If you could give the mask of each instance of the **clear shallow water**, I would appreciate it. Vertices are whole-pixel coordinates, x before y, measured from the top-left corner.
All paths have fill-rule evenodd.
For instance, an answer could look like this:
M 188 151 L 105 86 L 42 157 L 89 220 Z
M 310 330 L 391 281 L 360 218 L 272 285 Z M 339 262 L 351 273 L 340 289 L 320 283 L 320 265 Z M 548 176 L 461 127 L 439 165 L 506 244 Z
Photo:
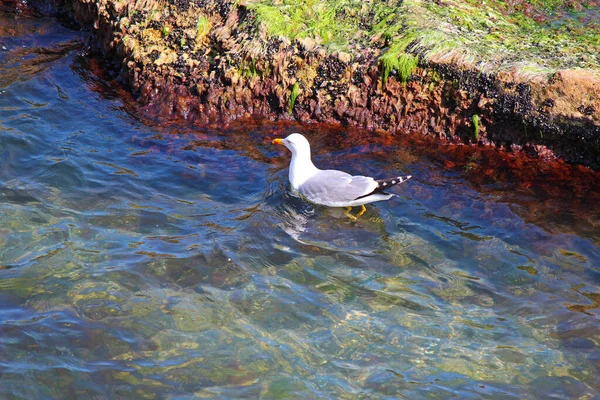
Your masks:
M 0 398 L 408 398 L 591 398 L 600 395 L 600 243 L 596 210 L 572 210 L 572 199 L 552 198 L 554 210 L 542 213 L 534 205 L 547 200 L 528 192 L 476 188 L 458 171 L 445 169 L 413 150 L 375 145 L 338 148 L 313 135 L 317 164 L 377 176 L 410 173 L 416 178 L 395 190 L 399 197 L 373 206 L 354 224 L 339 210 L 312 207 L 287 193 L 287 154 L 269 144 L 276 130 L 281 135 L 299 129 L 256 124 L 245 129 L 158 127 L 134 117 L 113 91 L 90 72 L 77 47 L 58 57 L 34 61 L 39 67 L 0 86 Z M 54 47 L 78 38 L 49 20 L 27 22 L 44 31 L 61 30 L 44 45 Z M 20 68 L 9 48 L 0 54 L 3 72 Z M 26 47 L 41 36 L 22 34 L 7 44 Z M 308 136 L 320 129 L 305 129 Z

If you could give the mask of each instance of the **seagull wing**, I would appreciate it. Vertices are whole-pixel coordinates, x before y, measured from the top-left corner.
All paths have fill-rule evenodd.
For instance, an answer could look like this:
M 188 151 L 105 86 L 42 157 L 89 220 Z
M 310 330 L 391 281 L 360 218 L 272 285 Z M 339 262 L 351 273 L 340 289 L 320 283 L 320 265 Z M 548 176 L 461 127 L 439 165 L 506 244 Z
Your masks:
M 362 176 L 353 176 L 342 171 L 334 170 L 321 170 L 306 181 L 298 188 L 299 192 L 309 200 L 315 203 L 330 206 L 338 206 L 346 204 L 353 201 L 359 197 L 366 195 L 372 192 L 377 188 L 378 184 L 373 178 Z

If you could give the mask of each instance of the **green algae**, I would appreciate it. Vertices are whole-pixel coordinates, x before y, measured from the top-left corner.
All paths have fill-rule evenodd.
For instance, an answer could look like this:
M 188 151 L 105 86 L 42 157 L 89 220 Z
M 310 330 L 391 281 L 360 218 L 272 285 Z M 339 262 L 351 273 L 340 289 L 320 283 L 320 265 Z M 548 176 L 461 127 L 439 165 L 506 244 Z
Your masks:
M 308 37 L 314 38 L 328 46 L 343 46 L 347 44 L 347 37 L 356 25 L 355 18 L 346 18 L 347 15 L 356 13 L 360 5 L 350 0 L 309 1 L 289 0 L 284 2 L 264 1 L 249 4 L 249 8 L 256 12 L 258 23 L 264 23 L 270 36 L 281 36 L 293 39 L 300 39 Z
M 205 37 L 210 32 L 212 25 L 209 19 L 203 14 L 201 14 L 198 18 L 198 20 L 196 26 L 196 40 L 199 40 Z
M 290 103 L 288 113 L 292 113 L 296 100 L 299 94 L 299 83 L 297 82 L 296 81 L 292 87 L 290 95 Z
M 400 55 L 396 66 L 400 81 L 405 84 L 412 74 L 416 68 L 418 64 L 418 58 L 410 54 L 405 54 Z
M 598 27 L 585 27 L 583 21 L 586 14 L 582 14 L 580 19 L 575 18 L 564 24 L 553 24 L 547 21 L 539 21 L 521 12 L 509 10 L 505 3 L 492 1 L 485 4 L 468 0 L 454 3 L 450 5 L 442 5 L 432 2 L 423 3 L 423 7 L 439 24 L 439 31 L 459 44 L 458 48 L 463 52 L 463 56 L 469 61 L 497 66 L 510 65 L 516 62 L 528 61 L 541 67 L 560 68 L 597 68 L 600 64 L 598 57 Z M 545 3 L 544 9 L 549 20 L 559 5 Z M 585 53 L 588 57 L 580 57 Z
M 542 16 L 535 18 L 500 1 L 482 3 L 469 0 L 441 3 L 417 0 L 397 1 L 381 0 L 364 4 L 347 0 L 306 1 L 290 0 L 279 2 L 265 0 L 249 5 L 256 12 L 256 24 L 264 24 L 268 35 L 297 39 L 311 37 L 327 48 L 380 47 L 382 54 L 380 63 L 384 87 L 392 70 L 397 70 L 400 81 L 407 82 L 418 61 L 438 61 L 448 58 L 483 71 L 507 67 L 528 73 L 549 73 L 564 68 L 600 68 L 600 26 L 584 22 L 589 18 L 585 7 L 580 12 L 569 9 L 560 2 L 530 2 Z M 560 17 L 567 12 L 569 17 Z
M 418 64 L 418 58 L 415 56 L 406 52 L 406 50 L 410 43 L 414 40 L 412 35 L 408 35 L 394 43 L 385 53 L 380 59 L 382 74 L 382 86 L 385 87 L 390 73 L 394 70 L 397 72 L 400 81 L 405 84 L 416 68 Z
M 471 119 L 473 124 L 473 130 L 474 140 L 477 141 L 479 137 L 480 127 L 480 118 L 478 114 L 474 114 Z

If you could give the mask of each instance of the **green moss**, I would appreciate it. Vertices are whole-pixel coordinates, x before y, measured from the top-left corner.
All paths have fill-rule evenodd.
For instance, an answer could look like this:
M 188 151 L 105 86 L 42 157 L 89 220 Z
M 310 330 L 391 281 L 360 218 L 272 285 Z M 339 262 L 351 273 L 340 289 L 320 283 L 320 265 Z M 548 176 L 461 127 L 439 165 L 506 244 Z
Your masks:
M 288 113 L 291 114 L 293 110 L 295 103 L 299 93 L 299 83 L 297 82 L 296 81 L 292 87 L 290 95 L 290 103 Z
M 477 141 L 479 137 L 480 127 L 480 119 L 479 115 L 475 114 L 471 117 L 473 125 L 474 133 L 474 139 Z

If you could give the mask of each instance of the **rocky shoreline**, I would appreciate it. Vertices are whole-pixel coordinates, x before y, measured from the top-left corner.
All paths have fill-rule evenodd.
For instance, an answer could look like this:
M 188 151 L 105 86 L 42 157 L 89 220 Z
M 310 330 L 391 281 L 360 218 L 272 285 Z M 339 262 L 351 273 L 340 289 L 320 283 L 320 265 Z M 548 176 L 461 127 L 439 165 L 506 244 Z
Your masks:
M 371 130 L 432 135 L 454 142 L 490 145 L 510 150 L 522 150 L 546 158 L 556 158 L 600 170 L 600 74 L 593 68 L 556 68 L 550 73 L 530 73 L 518 68 L 498 68 L 485 71 L 453 53 L 426 55 L 418 40 L 406 41 L 403 51 L 389 65 L 384 62 L 395 42 L 373 37 L 369 45 L 359 41 L 343 46 L 325 45 L 321 35 L 290 38 L 272 33 L 253 2 L 226 0 L 216 1 L 142 0 L 132 1 L 108 0 L 54 0 L 50 7 L 46 1 L 42 12 L 58 12 L 93 32 L 94 43 L 102 53 L 106 62 L 130 88 L 147 115 L 196 123 L 224 122 L 250 117 L 297 121 L 303 123 L 331 123 Z M 372 33 L 374 17 L 363 7 L 360 21 Z M 600 48 L 591 44 L 591 52 Z

